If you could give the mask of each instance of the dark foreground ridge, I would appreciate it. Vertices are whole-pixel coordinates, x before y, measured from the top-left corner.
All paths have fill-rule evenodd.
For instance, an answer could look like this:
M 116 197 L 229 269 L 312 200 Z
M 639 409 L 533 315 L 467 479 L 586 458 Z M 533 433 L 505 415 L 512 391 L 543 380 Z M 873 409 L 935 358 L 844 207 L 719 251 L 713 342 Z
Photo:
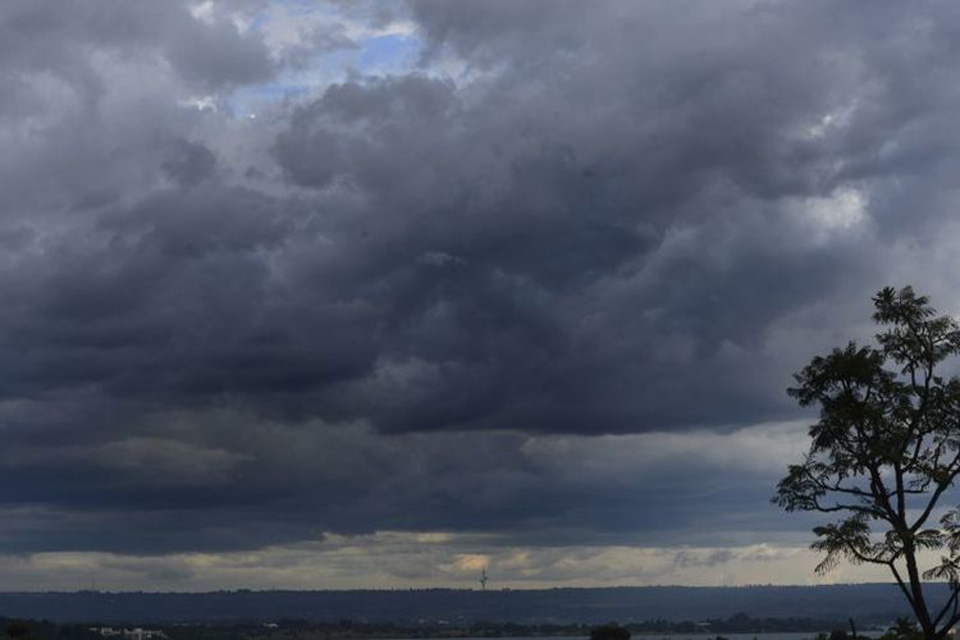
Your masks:
M 583 589 L 566 588 L 543 590 L 459 590 L 445 589 L 317 591 L 225 591 L 200 593 L 93 592 L 0 593 L 0 615 L 62 622 L 143 623 L 205 623 L 270 622 L 279 620 L 384 622 L 421 624 L 427 622 L 464 626 L 481 621 L 533 624 L 597 624 L 613 620 L 626 622 L 658 619 L 668 621 L 719 619 L 744 613 L 754 618 L 808 618 L 845 620 L 851 617 L 864 622 L 887 622 L 899 615 L 908 614 L 900 592 L 891 583 L 823 586 L 673 587 L 638 587 Z M 931 599 L 946 597 L 947 590 L 941 585 L 929 585 Z
M 573 637 L 594 640 L 628 640 L 636 634 L 642 636 L 680 634 L 705 636 L 704 640 L 725 640 L 725 634 L 802 633 L 818 640 L 850 640 L 842 629 L 846 623 L 834 621 L 798 619 L 753 619 L 743 613 L 726 620 L 691 621 L 671 623 L 661 620 L 650 620 L 623 626 L 613 623 L 598 626 L 581 624 L 550 624 L 528 625 L 513 623 L 478 622 L 468 626 L 452 626 L 448 624 L 426 623 L 413 625 L 345 621 L 333 622 L 281 621 L 274 623 L 160 624 L 143 627 L 106 626 L 88 623 L 54 623 L 46 621 L 12 619 L 0 617 L 0 640 L 153 640 L 401 640 L 495 638 L 542 638 Z M 903 640 L 895 635 L 875 636 L 880 640 Z M 861 640 L 871 640 L 866 636 L 861 636 Z

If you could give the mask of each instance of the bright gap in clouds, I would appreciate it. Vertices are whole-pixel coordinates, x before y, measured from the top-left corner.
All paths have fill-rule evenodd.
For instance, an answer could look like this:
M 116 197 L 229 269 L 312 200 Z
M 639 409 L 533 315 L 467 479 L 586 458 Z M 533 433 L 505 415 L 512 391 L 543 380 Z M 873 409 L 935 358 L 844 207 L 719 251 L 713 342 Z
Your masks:
M 117 536 L 149 541 L 155 516 L 148 512 L 131 516 L 101 508 L 91 517 L 55 507 L 4 510 L 0 519 L 0 539 L 24 549 L 18 556 L 0 556 L 0 589 L 69 588 L 92 581 L 107 589 L 133 589 L 148 582 L 151 589 L 316 588 L 471 586 L 479 567 L 486 567 L 501 586 L 523 587 L 691 584 L 812 583 L 811 557 L 790 527 L 769 527 L 769 495 L 780 469 L 803 449 L 802 423 L 763 425 L 722 434 L 707 432 L 637 434 L 599 437 L 505 434 L 402 435 L 385 442 L 368 428 L 322 426 L 322 430 L 251 424 L 241 416 L 221 416 L 220 427 L 208 427 L 202 443 L 133 439 L 87 450 L 72 448 L 59 453 L 63 460 L 126 478 L 127 490 L 147 497 L 157 491 L 205 491 L 220 486 L 280 499 L 261 515 L 244 510 L 208 521 L 184 511 L 180 517 L 190 523 L 180 544 L 207 546 L 235 527 L 282 532 L 292 525 L 295 537 L 313 537 L 317 542 L 259 545 L 236 551 L 189 552 L 31 551 L 32 540 L 57 537 L 54 530 L 95 530 L 116 518 Z M 356 510 L 385 527 L 377 533 L 334 533 L 325 530 L 329 517 L 339 509 Z M 434 521 L 433 503 L 453 519 L 436 521 L 437 531 L 412 532 L 388 529 L 408 517 Z M 1 462 L 25 479 L 33 477 L 36 453 L 27 450 Z M 323 486 L 348 486 L 349 501 L 330 512 Z M 191 432 L 199 416 L 165 416 L 157 420 Z M 678 473 L 702 480 L 672 480 L 671 506 L 656 496 Z M 281 471 L 313 489 L 294 499 L 298 489 L 276 474 Z M 530 494 L 554 505 L 547 510 L 530 510 Z M 843 576 L 870 579 L 873 573 L 838 573 L 821 581 Z M 282 456 L 262 450 L 267 441 L 282 446 Z M 111 541 L 100 536 L 85 544 L 109 548 Z M 454 529 L 459 518 L 474 520 L 467 531 Z M 370 477 L 361 485 L 352 476 L 358 472 Z M 470 513 L 479 509 L 488 515 L 476 520 Z
M 406 19 L 393 19 L 381 24 L 371 25 L 347 5 L 290 1 L 270 4 L 258 11 L 244 27 L 262 36 L 274 59 L 283 64 L 283 69 L 269 82 L 257 85 L 247 85 L 233 92 L 226 102 L 238 116 L 255 115 L 258 110 L 282 100 L 302 100 L 320 95 L 326 88 L 351 76 L 378 76 L 401 75 L 415 70 L 422 51 L 422 42 L 413 23 Z M 212 2 L 208 1 L 195 8 L 204 18 L 212 13 Z M 390 2 L 398 12 L 400 4 Z
M 107 591 L 140 590 L 144 584 L 157 591 L 199 591 L 229 589 L 318 589 L 387 588 L 473 588 L 481 569 L 486 568 L 499 588 L 527 588 L 683 585 L 700 586 L 730 586 L 748 584 L 819 584 L 886 580 L 882 572 L 841 570 L 829 576 L 816 576 L 809 570 L 818 557 L 804 547 L 784 547 L 762 544 L 743 547 L 702 548 L 588 547 L 504 547 L 483 555 L 469 552 L 479 541 L 452 536 L 445 544 L 424 543 L 422 535 L 400 532 L 339 539 L 333 535 L 328 542 L 287 547 L 269 547 L 252 552 L 209 554 L 175 554 L 163 556 L 133 556 L 104 553 L 49 552 L 22 557 L 0 556 L 0 589 L 7 591 L 51 589 L 69 591 L 92 583 Z

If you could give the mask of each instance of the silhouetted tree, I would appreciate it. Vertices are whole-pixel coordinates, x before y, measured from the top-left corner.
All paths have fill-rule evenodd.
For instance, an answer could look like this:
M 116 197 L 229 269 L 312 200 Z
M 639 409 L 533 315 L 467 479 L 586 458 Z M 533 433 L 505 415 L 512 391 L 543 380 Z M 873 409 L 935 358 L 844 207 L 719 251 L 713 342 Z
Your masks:
M 826 554 L 816 571 L 827 572 L 841 560 L 887 566 L 910 605 L 926 640 L 941 640 L 960 619 L 960 510 L 949 510 L 941 517 L 939 528 L 929 523 L 942 496 L 960 474 L 960 380 L 941 376 L 936 368 L 947 358 L 960 353 L 960 329 L 952 318 L 938 315 L 926 299 L 907 287 L 898 291 L 886 287 L 873 298 L 876 311 L 872 318 L 883 328 L 876 336 L 877 346 L 859 346 L 854 342 L 815 359 L 795 376 L 798 386 L 787 391 L 803 406 L 820 406 L 819 421 L 808 429 L 812 445 L 801 463 L 789 467 L 788 474 L 780 481 L 774 501 L 788 511 L 813 511 L 841 516 L 838 521 L 814 528 L 817 539 L 811 547 Z M 951 588 L 946 602 L 931 606 L 924 594 L 923 580 L 946 580 Z M 921 550 L 939 551 L 940 563 L 923 572 L 918 555 Z
M 882 637 L 888 640 L 923 640 L 923 634 L 917 626 L 915 622 L 901 616 L 896 618 L 894 625 L 889 628 L 887 633 Z
M 27 637 L 30 632 L 30 627 L 28 622 L 21 620 L 16 620 L 9 622 L 6 628 L 7 635 L 16 640 Z
M 614 623 L 610 623 L 592 629 L 590 636 L 591 640 L 630 640 L 631 634 L 629 630 L 621 626 Z

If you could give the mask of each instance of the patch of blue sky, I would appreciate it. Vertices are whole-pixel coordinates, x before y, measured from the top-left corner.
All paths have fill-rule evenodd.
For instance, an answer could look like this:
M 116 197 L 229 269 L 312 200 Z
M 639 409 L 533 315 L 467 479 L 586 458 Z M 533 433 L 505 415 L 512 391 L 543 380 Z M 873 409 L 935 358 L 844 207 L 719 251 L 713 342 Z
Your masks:
M 358 67 L 364 74 L 373 75 L 382 75 L 408 72 L 415 67 L 422 53 L 422 44 L 419 38 L 412 35 L 400 34 L 389 34 L 370 38 L 363 43 L 358 58 Z
M 265 105 L 296 97 L 314 91 L 323 89 L 331 84 L 342 81 L 351 73 L 382 76 L 407 73 L 415 67 L 422 51 L 421 41 L 414 36 L 402 34 L 388 34 L 368 38 L 359 43 L 359 47 L 318 53 L 305 68 L 286 71 L 271 82 L 246 86 L 235 91 L 226 102 L 235 114 L 242 117 L 254 114 Z
M 325 10 L 332 11 L 333 9 L 324 5 L 324 4 L 316 2 L 316 0 L 275 0 L 275 4 L 282 5 L 291 8 L 296 8 L 309 13 L 315 12 L 319 10 Z

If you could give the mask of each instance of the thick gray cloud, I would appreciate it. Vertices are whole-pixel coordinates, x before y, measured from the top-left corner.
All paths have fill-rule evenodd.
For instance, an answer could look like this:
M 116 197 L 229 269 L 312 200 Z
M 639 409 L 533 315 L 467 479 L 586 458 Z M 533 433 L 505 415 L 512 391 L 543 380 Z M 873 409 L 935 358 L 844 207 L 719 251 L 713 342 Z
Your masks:
M 581 436 L 526 436 L 516 433 L 408 434 L 382 437 L 367 427 L 313 424 L 290 427 L 224 411 L 214 414 L 183 413 L 153 416 L 138 434 L 99 444 L 24 443 L 10 447 L 0 462 L 19 482 L 0 488 L 0 499 L 9 510 L 0 523 L 6 551 L 102 551 L 147 554 L 181 551 L 245 550 L 266 545 L 322 539 L 325 534 L 371 534 L 381 530 L 495 534 L 484 546 L 531 545 L 549 547 L 585 544 L 689 544 L 719 546 L 770 541 L 793 542 L 796 523 L 774 520 L 767 499 L 778 470 L 796 453 L 797 426 L 752 428 L 723 436 L 704 432 L 592 438 Z M 712 521 L 718 529 L 704 533 L 697 524 Z
M 151 1 L 135 4 L 114 0 L 106 0 L 89 6 L 60 0 L 14 0 L 4 4 L 0 14 L 0 39 L 3 55 L 2 69 L 15 82 L 25 72 L 48 73 L 96 92 L 105 90 L 97 68 L 109 56 L 140 58 L 148 65 L 156 55 L 190 85 L 208 89 L 267 79 L 272 71 L 267 49 L 259 39 L 239 32 L 235 24 L 218 13 L 211 13 L 210 20 L 200 22 L 189 10 L 192 3 Z
M 912 283 L 950 312 L 960 308 L 955 263 L 958 75 L 954 45 L 960 14 L 949 4 L 729 2 L 433 2 L 331 5 L 318 14 L 279 2 L 7 2 L 0 13 L 0 143 L 0 296 L 0 413 L 6 443 L 0 466 L 18 480 L 0 489 L 2 551 L 215 552 L 390 530 L 484 533 L 502 545 L 795 543 L 805 521 L 779 522 L 765 499 L 800 435 L 793 422 L 804 417 L 782 391 L 810 356 L 851 336 L 868 336 L 869 295 L 882 285 Z M 400 37 L 416 41 L 422 55 L 416 68 L 386 74 L 336 68 L 336 55 L 359 50 L 372 60 Z M 726 563 L 732 552 L 677 557 L 678 566 Z M 317 87 L 286 91 L 315 69 Z M 774 464 L 740 463 L 738 450 Z

